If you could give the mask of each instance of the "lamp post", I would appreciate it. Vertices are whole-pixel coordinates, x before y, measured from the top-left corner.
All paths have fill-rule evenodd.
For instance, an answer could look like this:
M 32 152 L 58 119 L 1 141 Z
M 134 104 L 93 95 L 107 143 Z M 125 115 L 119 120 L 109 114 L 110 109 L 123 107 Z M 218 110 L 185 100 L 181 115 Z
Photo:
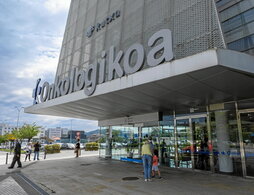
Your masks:
M 70 122 L 71 122 L 70 135 L 70 143 L 72 143 L 72 122 L 73 120 L 71 118 Z
M 21 107 L 20 108 L 16 106 L 14 107 L 16 108 L 18 112 L 17 123 L 17 131 L 19 128 L 19 124 L 20 112 L 22 108 L 24 109 L 24 107 Z

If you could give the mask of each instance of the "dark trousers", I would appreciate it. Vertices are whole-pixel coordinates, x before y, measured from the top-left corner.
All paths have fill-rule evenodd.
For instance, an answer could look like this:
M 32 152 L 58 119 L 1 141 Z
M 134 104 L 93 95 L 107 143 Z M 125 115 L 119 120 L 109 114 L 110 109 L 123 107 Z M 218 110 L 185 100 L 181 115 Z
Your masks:
M 20 154 L 18 157 L 17 154 L 15 154 L 13 158 L 13 160 L 10 167 L 14 168 L 12 167 L 14 167 L 16 162 L 18 163 L 18 167 L 22 167 L 22 165 L 20 159 Z
M 29 153 L 27 154 L 26 153 L 25 162 L 27 159 L 28 158 L 30 162 L 30 158 L 31 154 Z

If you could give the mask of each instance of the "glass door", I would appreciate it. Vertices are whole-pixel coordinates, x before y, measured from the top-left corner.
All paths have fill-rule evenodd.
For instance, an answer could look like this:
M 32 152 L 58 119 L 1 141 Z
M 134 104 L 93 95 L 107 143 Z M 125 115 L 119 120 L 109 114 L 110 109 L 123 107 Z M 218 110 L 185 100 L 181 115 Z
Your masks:
M 254 110 L 250 110 L 250 111 L 243 112 L 245 111 L 240 111 L 240 122 L 241 126 L 242 142 L 241 144 L 242 148 L 242 154 L 243 170 L 244 176 L 249 176 L 254 177 Z
M 195 169 L 206 170 L 210 170 L 209 155 L 208 137 L 207 124 L 207 118 L 205 117 L 199 117 L 197 118 L 191 118 L 191 124 L 193 136 L 193 147 L 192 147 L 194 166 Z
M 176 117 L 175 123 L 176 125 L 176 144 L 177 142 L 176 149 L 176 166 L 182 168 L 189 168 L 205 170 L 210 170 L 208 142 L 207 118 L 207 117 L 204 113 L 200 115 L 193 115 L 185 117 Z
M 192 142 L 192 135 L 190 127 L 189 118 L 185 119 L 176 119 L 176 124 L 177 142 L 177 166 L 181 168 L 192 168 L 191 150 Z
M 175 143 L 175 139 L 174 126 L 173 121 L 169 123 L 171 124 L 165 125 L 164 124 L 161 128 L 160 137 L 160 155 L 161 159 L 160 160 L 161 164 L 171 167 L 176 167 L 175 162 L 175 150 L 176 152 Z

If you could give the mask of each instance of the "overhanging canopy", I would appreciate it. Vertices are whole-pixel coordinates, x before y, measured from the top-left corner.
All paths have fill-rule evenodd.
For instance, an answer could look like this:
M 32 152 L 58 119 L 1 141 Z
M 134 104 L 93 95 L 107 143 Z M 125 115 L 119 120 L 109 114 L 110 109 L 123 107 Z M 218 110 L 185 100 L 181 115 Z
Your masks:
M 131 75 L 129 75 L 101 84 L 97 85 L 96 90 L 92 96 L 86 96 L 83 90 L 42 103 L 25 108 L 26 113 L 58 116 L 97 120 L 103 120 L 155 112 L 166 110 L 173 110 L 184 107 L 188 108 L 200 105 L 206 105 L 228 101 L 245 99 L 254 97 L 254 56 L 229 50 L 215 49 L 210 50 L 191 56 L 142 70 Z

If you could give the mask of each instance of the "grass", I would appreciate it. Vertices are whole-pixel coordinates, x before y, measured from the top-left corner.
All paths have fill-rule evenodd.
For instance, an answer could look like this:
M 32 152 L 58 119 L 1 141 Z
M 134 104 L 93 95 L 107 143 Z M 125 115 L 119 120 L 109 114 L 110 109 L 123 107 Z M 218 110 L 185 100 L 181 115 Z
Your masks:
M 0 149 L 0 151 L 6 152 L 10 152 L 10 149 Z M 22 150 L 21 149 L 21 154 L 25 154 L 26 152 Z M 12 154 L 14 151 L 15 150 L 12 150 Z

